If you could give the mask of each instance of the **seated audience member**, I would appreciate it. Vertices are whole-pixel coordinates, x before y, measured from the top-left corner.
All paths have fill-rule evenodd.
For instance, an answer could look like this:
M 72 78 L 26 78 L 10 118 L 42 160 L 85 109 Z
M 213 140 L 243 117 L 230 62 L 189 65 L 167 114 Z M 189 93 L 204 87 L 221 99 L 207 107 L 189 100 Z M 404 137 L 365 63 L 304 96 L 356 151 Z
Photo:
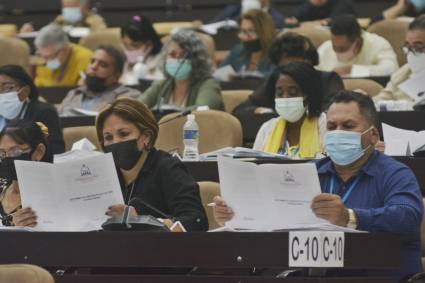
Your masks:
M 56 154 L 64 152 L 64 143 L 62 131 L 57 111 L 54 107 L 38 100 L 39 95 L 32 79 L 21 66 L 13 65 L 0 66 L 0 131 L 4 128 L 8 121 L 20 120 L 24 120 L 43 123 L 49 130 L 49 135 L 47 138 L 50 144 L 52 153 Z
M 46 137 L 48 135 L 46 127 L 32 122 L 19 120 L 12 122 L 3 129 L 0 134 L 0 192 L 0 212 L 3 226 L 27 226 L 34 227 L 37 223 L 37 218 L 34 212 L 29 208 L 21 209 L 21 200 L 14 161 L 18 160 L 37 161 L 52 162 L 53 156 L 50 150 Z
M 328 25 L 330 20 L 336 16 L 345 14 L 356 15 L 354 5 L 352 0 L 307 0 L 296 10 L 295 17 L 287 19 L 287 24 L 299 24 L 324 25 Z
M 423 0 L 398 0 L 397 3 L 384 11 L 383 12 L 381 18 L 388 19 L 394 19 L 403 16 L 412 17 L 416 17 L 420 15 L 425 13 L 425 1 Z
M 121 80 L 124 83 L 128 85 L 138 84 L 138 79 L 155 80 L 164 78 L 160 69 L 160 55 L 162 44 L 159 36 L 155 30 L 150 19 L 144 16 L 134 16 L 128 23 L 121 28 L 121 35 L 125 50 L 127 60 L 126 69 Z
M 35 84 L 39 87 L 68 86 L 76 86 L 80 78 L 80 74 L 86 69 L 89 64 L 92 53 L 89 49 L 75 44 L 70 43 L 66 33 L 62 29 L 59 25 L 51 24 L 42 28 L 35 39 L 34 43 L 37 49 L 38 55 L 42 57 L 46 62 L 44 66 L 37 66 L 36 71 Z
M 379 132 L 377 128 L 377 115 L 373 101 L 370 97 L 350 91 L 342 91 L 334 97 L 327 113 L 327 130 L 325 148 L 329 156 L 317 162 L 318 173 L 323 193 L 313 199 L 311 207 L 316 216 L 327 220 L 336 225 L 371 232 L 384 232 L 400 234 L 402 238 L 401 261 L 401 268 L 397 277 L 406 277 L 421 271 L 421 253 L 420 230 L 423 212 L 422 196 L 416 179 L 412 171 L 408 167 L 393 159 L 375 150 L 374 146 L 379 139 Z M 231 208 L 220 198 L 216 196 L 214 212 L 217 222 L 223 224 L 231 219 L 234 214 Z
M 269 52 L 269 57 L 273 64 L 277 66 L 282 66 L 291 62 L 298 61 L 308 63 L 315 67 L 319 62 L 317 50 L 308 38 L 295 33 L 288 32 L 278 37 L 274 40 Z M 247 100 L 243 102 L 234 109 L 233 113 L 239 115 L 248 113 L 251 114 L 255 113 L 258 114 L 273 111 L 275 107 L 274 101 L 275 97 L 275 85 L 279 75 L 271 74 L 265 81 Z M 344 88 L 343 82 L 337 73 L 333 72 L 325 72 L 319 71 L 322 80 L 324 97 L 322 103 L 324 110 L 328 102 L 331 97 Z
M 58 108 L 60 116 L 71 116 L 82 115 L 80 110 L 98 112 L 104 107 L 118 98 L 124 96 L 136 98 L 140 97 L 141 93 L 136 89 L 127 87 L 119 83 L 120 78 L 125 64 L 125 56 L 122 52 L 111 46 L 99 46 L 93 54 L 90 65 L 87 67 L 86 76 L 83 86 L 74 89 L 69 92 Z
M 122 186 L 122 190 L 126 204 L 132 203 L 131 214 L 150 215 L 163 218 L 165 215 L 158 214 L 158 210 L 169 216 L 169 220 L 181 222 L 187 231 L 204 231 L 208 229 L 208 221 L 202 205 L 198 186 L 181 161 L 165 152 L 156 150 L 154 146 L 158 133 L 158 125 L 153 115 L 145 105 L 139 101 L 127 98 L 117 100 L 103 109 L 97 119 L 96 126 L 100 145 L 105 152 L 111 152 L 117 167 Z M 121 215 L 126 205 L 114 205 L 106 213 L 111 216 Z
M 339 16 L 334 19 L 331 25 L 331 39 L 321 45 L 318 49 L 320 63 L 318 69 L 325 71 L 334 71 L 343 76 L 359 76 L 363 77 L 374 76 L 388 76 L 397 70 L 398 66 L 397 57 L 393 49 L 388 41 L 382 37 L 362 30 L 355 17 L 347 15 L 345 16 Z
M 241 15 L 250 10 L 254 9 L 261 10 L 269 14 L 272 18 L 275 28 L 280 29 L 284 27 L 285 21 L 284 16 L 277 9 L 273 8 L 271 4 L 272 0 L 242 0 L 240 5 L 229 5 L 214 18 L 211 22 L 212 23 L 229 20 L 239 21 Z
M 376 102 L 383 100 L 405 100 L 412 101 L 414 100 L 399 88 L 400 84 L 408 80 L 418 74 L 425 71 L 425 14 L 415 19 L 409 26 L 406 36 L 406 42 L 404 48 L 405 53 L 407 57 L 407 64 L 402 67 L 392 75 L 390 81 L 382 92 L 372 99 Z
M 259 10 L 251 10 L 241 15 L 239 37 L 241 43 L 231 49 L 230 53 L 221 64 L 221 67 L 228 65 L 231 65 L 235 71 L 241 74 L 242 76 L 247 73 L 256 71 L 264 75 L 268 74 L 272 71 L 273 66 L 267 55 L 275 35 L 275 31 L 271 17 L 267 14 Z
M 170 36 L 171 38 L 164 48 L 164 72 L 165 80 L 155 81 L 144 93 L 140 100 L 150 108 L 159 108 L 165 104 L 172 105 L 181 108 L 195 108 L 199 106 L 209 106 L 210 109 L 223 110 L 223 104 L 220 85 L 218 81 L 212 78 L 212 64 L 206 47 L 198 36 L 193 31 L 187 30 L 182 30 Z
M 311 64 L 300 62 L 292 62 L 278 68 L 275 90 L 275 108 L 280 117 L 271 119 L 262 125 L 256 137 L 254 145 L 254 150 L 260 150 L 271 153 L 278 153 L 294 159 L 301 158 L 314 158 L 323 152 L 324 139 L 326 124 L 326 117 L 322 110 L 322 103 L 323 93 L 320 75 Z
M 63 26 L 86 27 L 91 28 L 91 31 L 97 31 L 103 29 L 107 27 L 105 22 L 103 18 L 99 15 L 93 12 L 90 8 L 90 0 L 62 0 L 62 11 L 61 15 L 57 16 L 53 23 Z M 30 23 L 25 23 L 22 27 L 20 32 L 30 32 L 34 31 L 34 26 Z

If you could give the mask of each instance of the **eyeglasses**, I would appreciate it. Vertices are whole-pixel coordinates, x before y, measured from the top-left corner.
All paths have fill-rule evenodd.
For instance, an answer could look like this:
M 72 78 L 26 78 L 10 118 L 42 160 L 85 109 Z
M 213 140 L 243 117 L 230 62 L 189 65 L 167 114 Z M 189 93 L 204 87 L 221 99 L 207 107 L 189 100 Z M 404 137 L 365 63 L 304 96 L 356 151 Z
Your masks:
M 422 53 L 425 53 L 425 44 L 415 45 L 414 46 L 407 44 L 405 44 L 402 48 L 403 52 L 407 55 L 410 52 L 415 55 L 418 55 Z
M 22 155 L 23 154 L 28 153 L 32 150 L 31 149 L 27 149 L 13 148 L 12 150 L 6 151 L 2 149 L 0 149 L 0 160 L 2 160 L 8 157 L 11 158 L 17 157 Z

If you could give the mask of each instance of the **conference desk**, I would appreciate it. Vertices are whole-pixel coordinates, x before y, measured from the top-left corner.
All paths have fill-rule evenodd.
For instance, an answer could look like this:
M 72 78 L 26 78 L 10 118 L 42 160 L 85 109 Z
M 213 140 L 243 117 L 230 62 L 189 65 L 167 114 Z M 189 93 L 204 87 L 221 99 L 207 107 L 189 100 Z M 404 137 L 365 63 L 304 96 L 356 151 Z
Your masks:
M 206 181 L 219 182 L 218 165 L 216 161 L 212 161 L 190 162 L 185 161 L 184 163 L 187 168 L 196 181 Z M 414 157 L 398 156 L 393 158 L 406 165 L 412 170 L 416 177 L 420 186 L 423 195 L 425 196 L 425 157 Z M 258 164 L 267 163 L 298 163 L 309 162 L 309 160 L 296 160 L 274 159 L 266 160 L 253 161 Z
M 0 242 L 4 243 L 0 257 L 0 264 L 21 263 L 35 264 L 53 270 L 65 270 L 63 275 L 56 274 L 56 282 L 103 282 L 236 282 L 342 282 L 348 282 L 346 278 L 316 278 L 278 279 L 268 276 L 249 276 L 249 272 L 252 268 L 285 270 L 289 265 L 289 232 L 255 233 L 205 233 L 200 232 L 184 233 L 140 232 L 37 232 L 2 232 L 0 236 Z M 401 239 L 395 235 L 385 234 L 345 233 L 344 270 L 380 270 L 384 272 L 397 269 L 400 265 L 400 255 Z M 393 282 L 387 278 L 350 278 L 349 282 Z M 198 267 L 195 271 L 192 267 Z

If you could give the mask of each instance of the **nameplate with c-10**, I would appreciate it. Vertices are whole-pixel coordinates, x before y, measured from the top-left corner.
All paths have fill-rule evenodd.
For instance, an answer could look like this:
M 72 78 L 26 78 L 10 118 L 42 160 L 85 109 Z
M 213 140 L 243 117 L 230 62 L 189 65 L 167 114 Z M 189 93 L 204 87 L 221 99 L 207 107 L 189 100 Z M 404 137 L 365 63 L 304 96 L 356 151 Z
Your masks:
M 291 231 L 289 234 L 289 267 L 344 267 L 344 257 L 345 239 L 344 232 L 322 231 Z

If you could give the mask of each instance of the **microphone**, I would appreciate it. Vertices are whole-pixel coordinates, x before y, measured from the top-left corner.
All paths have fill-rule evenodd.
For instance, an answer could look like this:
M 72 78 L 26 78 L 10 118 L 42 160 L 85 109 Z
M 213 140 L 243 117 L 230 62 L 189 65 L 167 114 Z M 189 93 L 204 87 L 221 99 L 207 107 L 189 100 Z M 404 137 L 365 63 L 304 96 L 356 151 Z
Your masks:
M 169 219 L 172 220 L 175 218 L 163 212 L 157 208 L 151 205 L 139 197 L 134 197 L 128 202 L 128 206 L 125 208 L 128 208 L 134 203 L 137 201 L 139 203 L 155 212 L 165 219 Z
M 171 118 L 167 120 L 163 121 L 160 123 L 158 123 L 158 126 L 165 124 L 174 120 L 178 119 L 182 117 L 184 117 L 192 113 L 192 110 L 190 109 L 188 109 L 184 111 L 174 117 Z

